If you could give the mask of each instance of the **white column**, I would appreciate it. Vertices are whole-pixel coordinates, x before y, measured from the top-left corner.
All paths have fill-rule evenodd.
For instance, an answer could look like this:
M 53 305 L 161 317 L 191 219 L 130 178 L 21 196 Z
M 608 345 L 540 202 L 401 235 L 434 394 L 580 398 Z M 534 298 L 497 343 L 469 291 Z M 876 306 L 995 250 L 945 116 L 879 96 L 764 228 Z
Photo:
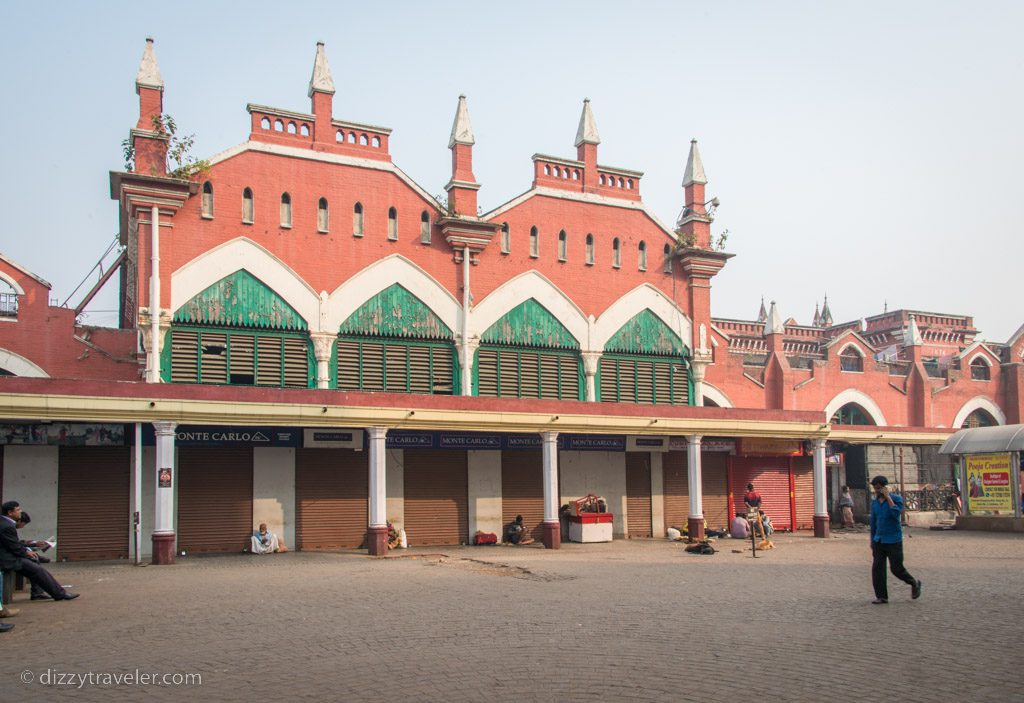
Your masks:
M 473 390 L 472 371 L 473 365 L 473 361 L 480 344 L 479 339 L 473 339 L 465 342 L 459 342 L 457 346 L 461 367 L 460 372 L 461 390 L 460 395 L 465 396 L 473 396 Z
M 319 332 L 310 334 L 314 347 L 314 353 L 316 361 L 316 384 L 318 389 L 328 389 L 330 386 L 330 363 L 333 345 L 336 338 L 336 334 Z
M 132 538 L 134 562 L 137 566 L 142 562 L 142 466 L 143 458 L 142 435 L 142 423 L 134 423 L 134 448 L 132 463 L 133 468 L 132 481 Z
M 597 400 L 596 395 L 596 375 L 598 371 L 601 352 L 586 351 L 581 354 L 583 362 L 586 388 L 585 400 L 589 402 L 594 402 Z
M 387 428 L 381 427 L 366 428 L 369 436 L 369 527 L 385 528 L 387 523 L 386 506 L 386 440 Z
M 175 437 L 176 423 L 165 421 L 153 422 L 156 438 L 156 479 L 153 535 L 174 535 L 174 485 L 176 481 L 175 473 Z M 161 481 L 162 475 L 165 480 Z
M 542 443 L 544 500 L 544 515 L 543 522 L 548 523 L 558 523 L 559 494 L 558 477 L 558 449 L 557 442 L 558 432 L 540 432 Z
M 687 436 L 688 472 L 689 516 L 691 520 L 703 520 L 702 499 L 701 445 L 702 436 L 698 435 Z
M 826 459 L 825 452 L 827 440 L 823 438 L 813 439 L 813 483 L 814 505 L 814 516 L 828 518 L 827 502 L 826 497 L 827 493 L 826 478 Z
M 150 344 L 147 373 L 147 383 L 160 383 L 160 351 L 159 342 L 161 337 L 159 328 L 160 318 L 159 235 L 159 206 L 153 206 L 151 210 L 151 270 L 149 312 L 150 316 Z
M 693 381 L 694 406 L 704 406 L 704 401 L 703 384 L 706 372 L 706 369 L 710 362 L 710 354 L 702 354 L 699 349 L 692 359 L 690 364 Z

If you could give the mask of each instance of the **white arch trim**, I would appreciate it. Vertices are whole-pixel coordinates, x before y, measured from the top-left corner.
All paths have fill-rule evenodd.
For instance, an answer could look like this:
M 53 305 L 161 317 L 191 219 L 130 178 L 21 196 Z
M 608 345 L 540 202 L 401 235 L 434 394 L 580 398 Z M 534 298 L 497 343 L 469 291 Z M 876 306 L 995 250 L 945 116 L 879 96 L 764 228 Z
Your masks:
M 984 364 L 990 368 L 993 366 L 992 362 L 984 352 L 980 351 L 974 354 L 968 362 L 968 367 L 972 365 L 975 360 L 980 358 Z
M 239 237 L 217 246 L 185 264 L 171 275 L 171 312 L 176 311 L 193 297 L 226 276 L 240 269 L 244 269 L 264 283 L 296 310 L 305 321 L 312 332 L 319 328 L 319 296 L 296 272 L 267 250 L 255 242 L 245 237 Z
M 720 407 L 727 408 L 733 408 L 734 406 L 730 399 L 719 389 L 709 384 L 706 381 L 701 383 L 704 398 L 712 401 Z
M 9 284 L 15 292 L 19 295 L 24 295 L 25 291 L 13 277 L 2 271 L 0 271 L 0 280 L 2 280 Z
M 650 284 L 642 284 L 621 297 L 605 310 L 593 325 L 590 341 L 590 348 L 596 351 L 603 350 L 606 343 L 626 322 L 645 309 L 649 310 L 679 336 L 683 343 L 690 349 L 694 348 L 691 321 L 667 295 Z
M 528 299 L 533 298 L 547 309 L 576 339 L 584 350 L 594 347 L 588 346 L 590 323 L 580 308 L 563 292 L 548 279 L 534 269 L 521 274 L 507 281 L 489 294 L 474 308 L 470 318 L 470 336 L 478 337 L 505 314 Z
M 459 329 L 461 306 L 457 299 L 432 276 L 408 259 L 398 254 L 393 254 L 369 265 L 336 288 L 326 299 L 321 326 L 322 331 L 336 334 L 344 321 L 370 298 L 396 283 L 400 284 L 426 305 L 457 335 Z
M 983 396 L 976 396 L 968 401 L 960 408 L 955 417 L 951 427 L 955 429 L 960 429 L 970 414 L 979 409 L 984 410 L 993 416 L 999 425 L 1006 425 L 1006 420 L 1005 415 L 1001 408 L 988 398 Z
M 872 398 L 861 391 L 851 388 L 838 393 L 825 407 L 825 422 L 830 422 L 835 413 L 843 406 L 849 403 L 855 403 L 865 410 L 875 424 L 879 426 L 888 426 L 884 414 L 878 405 Z
M 848 348 L 852 348 L 862 359 L 865 358 L 866 354 L 859 344 L 853 341 L 849 341 L 842 346 L 837 355 L 837 356 L 841 356 Z
M 8 371 L 17 376 L 24 377 L 49 378 L 49 375 L 42 368 L 26 358 L 13 352 L 4 349 L 0 349 L 0 367 Z

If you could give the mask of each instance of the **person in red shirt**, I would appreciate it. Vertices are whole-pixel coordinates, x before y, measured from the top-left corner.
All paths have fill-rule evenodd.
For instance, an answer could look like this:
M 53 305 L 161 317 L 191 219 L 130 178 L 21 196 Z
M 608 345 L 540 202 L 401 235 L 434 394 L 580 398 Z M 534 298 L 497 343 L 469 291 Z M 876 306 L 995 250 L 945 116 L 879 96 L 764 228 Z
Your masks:
M 744 495 L 744 502 L 748 509 L 753 508 L 761 508 L 761 496 L 754 489 L 754 485 L 751 483 L 747 483 L 747 491 Z

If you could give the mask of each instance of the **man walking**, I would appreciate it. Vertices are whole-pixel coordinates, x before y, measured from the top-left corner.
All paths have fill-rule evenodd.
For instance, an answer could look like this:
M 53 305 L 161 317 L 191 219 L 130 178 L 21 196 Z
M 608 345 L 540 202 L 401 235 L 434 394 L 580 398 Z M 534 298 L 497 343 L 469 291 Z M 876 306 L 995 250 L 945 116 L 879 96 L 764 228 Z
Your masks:
M 903 509 L 902 497 L 891 495 L 887 489 L 888 479 L 884 476 L 880 475 L 871 480 L 871 485 L 875 492 L 875 498 L 872 502 L 870 516 L 870 531 L 873 560 L 872 565 L 872 579 L 875 596 L 874 604 L 884 604 L 888 602 L 886 563 L 887 559 L 894 576 L 912 586 L 911 598 L 916 599 L 921 595 L 921 581 L 911 576 L 904 567 L 901 518 Z

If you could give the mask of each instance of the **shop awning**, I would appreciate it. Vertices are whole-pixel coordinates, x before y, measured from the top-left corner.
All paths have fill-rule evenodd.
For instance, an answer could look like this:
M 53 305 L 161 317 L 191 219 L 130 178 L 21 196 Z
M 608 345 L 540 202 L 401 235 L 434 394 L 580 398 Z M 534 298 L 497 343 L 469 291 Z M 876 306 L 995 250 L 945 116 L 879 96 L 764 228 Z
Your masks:
M 1024 451 L 1024 424 L 1011 425 L 966 429 L 959 431 L 948 438 L 939 450 L 939 454 L 968 454 L 1002 452 Z

